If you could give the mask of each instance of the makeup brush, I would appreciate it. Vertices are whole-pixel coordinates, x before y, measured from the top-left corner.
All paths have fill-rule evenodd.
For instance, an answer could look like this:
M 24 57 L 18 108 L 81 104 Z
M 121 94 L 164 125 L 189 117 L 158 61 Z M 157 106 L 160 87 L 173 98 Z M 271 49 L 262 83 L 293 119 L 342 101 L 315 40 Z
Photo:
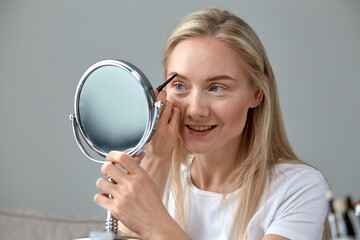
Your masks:
M 349 195 L 346 196 L 347 205 L 347 209 L 346 213 L 348 217 L 352 223 L 353 229 L 354 227 L 355 236 L 357 236 L 356 240 L 357 239 L 360 240 L 360 205 L 358 205 L 358 213 L 356 213 L 356 205 L 360 203 L 360 199 L 356 202 L 354 203 L 351 196 Z
M 355 237 L 355 233 L 354 228 L 347 213 L 348 209 L 347 199 L 339 199 L 334 202 L 334 208 L 339 217 L 339 222 L 338 220 L 339 226 L 339 228 L 341 236 L 351 237 Z
M 159 92 L 172 80 L 178 75 L 176 74 L 173 75 L 167 80 L 158 87 L 155 89 Z
M 347 205 L 348 209 L 352 211 L 355 211 L 354 205 L 352 199 L 350 195 L 347 195 L 346 197 Z
M 328 219 L 330 230 L 331 235 L 332 239 L 334 239 L 338 237 L 340 237 L 340 233 L 339 233 L 337 221 L 335 211 L 333 206 L 334 198 L 333 193 L 334 192 L 330 191 L 325 194 L 325 198 L 328 202 L 329 206 Z
M 360 199 L 358 199 L 354 205 L 355 205 L 354 209 L 355 208 L 354 216 L 355 214 L 355 219 L 356 227 L 359 240 L 360 238 Z
M 355 216 L 359 217 L 360 220 L 360 200 L 359 198 L 355 204 Z

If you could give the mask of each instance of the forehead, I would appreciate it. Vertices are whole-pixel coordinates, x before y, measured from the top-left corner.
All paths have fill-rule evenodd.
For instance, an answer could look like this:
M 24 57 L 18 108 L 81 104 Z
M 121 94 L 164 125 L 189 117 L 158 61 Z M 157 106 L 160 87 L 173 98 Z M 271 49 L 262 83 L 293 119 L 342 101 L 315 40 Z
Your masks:
M 169 56 L 165 69 L 167 75 L 173 72 L 175 72 L 187 77 L 206 78 L 212 77 L 218 75 L 228 75 L 234 79 L 247 77 L 246 64 L 237 52 L 226 43 L 213 37 L 196 37 L 181 41 L 173 50 Z

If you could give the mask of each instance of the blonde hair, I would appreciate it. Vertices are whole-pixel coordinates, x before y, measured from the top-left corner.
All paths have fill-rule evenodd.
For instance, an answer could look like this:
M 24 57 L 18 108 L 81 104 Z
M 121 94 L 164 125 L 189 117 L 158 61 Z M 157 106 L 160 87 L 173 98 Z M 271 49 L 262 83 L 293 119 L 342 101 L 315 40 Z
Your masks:
M 236 167 L 227 179 L 224 195 L 233 191 L 241 185 L 242 190 L 240 194 L 238 207 L 233 219 L 232 227 L 229 234 L 229 239 L 241 239 L 245 238 L 247 226 L 257 210 L 264 193 L 273 168 L 276 163 L 283 162 L 302 163 L 296 156 L 291 147 L 287 138 L 281 114 L 275 78 L 269 61 L 264 48 L 256 34 L 248 24 L 230 12 L 212 8 L 206 8 L 190 14 L 180 21 L 170 33 L 165 44 L 163 55 L 163 62 L 165 74 L 168 58 L 178 43 L 186 39 L 197 37 L 213 37 L 226 43 L 237 52 L 246 65 L 249 76 L 249 84 L 260 88 L 263 92 L 262 102 L 255 108 L 249 110 L 246 126 L 243 131 Z M 181 183 L 181 165 L 186 163 L 189 152 L 179 139 L 173 152 L 172 165 L 169 176 L 169 185 L 175 199 L 177 221 L 186 230 L 186 217 L 184 203 L 185 188 Z

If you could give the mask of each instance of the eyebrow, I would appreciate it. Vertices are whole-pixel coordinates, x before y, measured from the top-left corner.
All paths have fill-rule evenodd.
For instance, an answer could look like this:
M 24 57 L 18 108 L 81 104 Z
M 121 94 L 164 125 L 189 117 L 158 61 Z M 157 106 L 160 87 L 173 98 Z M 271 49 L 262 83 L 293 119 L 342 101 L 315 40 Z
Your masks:
M 217 75 L 206 79 L 206 81 L 213 82 L 211 81 L 223 80 L 227 80 L 236 81 L 235 79 L 227 75 Z M 170 76 L 176 74 L 177 74 L 176 78 L 180 78 L 184 80 L 190 80 L 185 76 L 175 72 L 172 72 L 168 75 Z
M 210 81 L 223 80 L 228 80 L 235 81 L 235 79 L 227 75 L 219 75 L 206 79 L 206 81 Z

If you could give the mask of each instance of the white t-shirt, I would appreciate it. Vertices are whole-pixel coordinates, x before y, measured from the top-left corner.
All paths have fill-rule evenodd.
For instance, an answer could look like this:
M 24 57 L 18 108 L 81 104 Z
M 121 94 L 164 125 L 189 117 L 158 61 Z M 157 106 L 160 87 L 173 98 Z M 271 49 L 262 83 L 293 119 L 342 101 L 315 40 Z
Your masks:
M 247 240 L 261 240 L 266 234 L 276 234 L 294 240 L 317 240 L 321 239 L 323 226 L 328 209 L 328 205 L 324 197 L 329 188 L 328 184 L 320 172 L 309 166 L 301 164 L 277 164 L 274 169 L 272 181 L 268 189 L 265 193 L 260 207 L 248 225 L 247 236 Z M 241 190 L 241 188 L 226 196 L 226 204 L 222 201 L 223 195 L 218 193 L 209 192 L 198 189 L 191 183 L 188 166 L 184 176 L 189 187 L 188 193 L 185 200 L 188 205 L 190 193 L 190 206 L 188 213 L 188 227 L 187 232 L 193 240 L 208 240 L 216 239 L 223 240 L 228 239 L 228 235 L 232 220 L 239 201 L 238 196 Z M 171 216 L 176 219 L 174 200 L 171 192 L 164 196 L 164 203 Z

